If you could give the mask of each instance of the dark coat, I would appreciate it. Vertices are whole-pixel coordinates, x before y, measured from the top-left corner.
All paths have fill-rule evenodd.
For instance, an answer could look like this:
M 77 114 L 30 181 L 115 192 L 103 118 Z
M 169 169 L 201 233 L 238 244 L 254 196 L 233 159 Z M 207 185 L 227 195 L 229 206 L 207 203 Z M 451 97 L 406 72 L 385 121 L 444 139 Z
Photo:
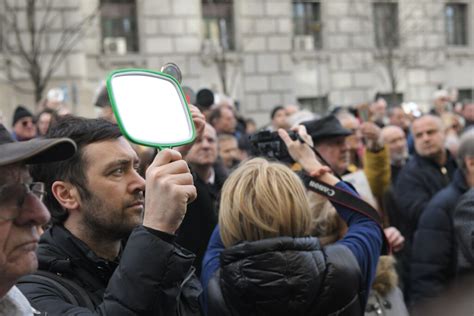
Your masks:
M 409 160 L 400 173 L 395 188 L 395 195 L 403 222 L 405 226 L 401 228 L 405 237 L 411 242 L 418 223 L 419 218 L 431 198 L 439 191 L 449 184 L 457 167 L 455 160 L 447 152 L 448 158 L 446 164 L 442 166 L 427 158 L 422 157 L 415 153 Z
M 193 264 L 196 269 L 196 275 L 200 276 L 202 260 L 208 244 L 211 235 L 217 223 L 218 205 L 221 188 L 227 177 L 227 173 L 219 166 L 215 166 L 215 180 L 213 184 L 206 183 L 195 174 L 193 174 L 195 187 L 197 192 L 197 197 L 193 202 L 188 205 L 187 212 L 179 229 L 176 240 L 177 243 L 195 254 L 196 258 Z
M 416 301 L 428 297 L 432 297 L 438 295 L 447 285 L 450 280 L 455 276 L 456 268 L 456 254 L 455 239 L 453 227 L 452 213 L 461 195 L 465 193 L 468 189 L 465 179 L 461 171 L 457 170 L 451 183 L 445 188 L 436 194 L 428 204 L 419 220 L 418 227 L 414 237 L 412 250 L 411 273 L 411 300 Z
M 98 257 L 83 243 L 62 226 L 53 226 L 41 236 L 38 252 L 39 269 L 55 273 L 75 283 L 84 290 L 95 305 L 95 311 L 69 304 L 58 288 L 43 286 L 37 283 L 22 283 L 18 286 L 34 307 L 51 315 L 178 315 L 177 310 L 185 305 L 187 310 L 182 314 L 199 314 L 198 297 L 201 291 L 199 283 L 193 273 L 192 262 L 195 256 L 184 249 L 163 240 L 143 226 L 137 227 L 130 236 L 124 249 L 121 254 L 120 263 L 107 261 Z
M 302 315 L 327 315 L 333 313 L 340 312 L 336 315 L 362 315 L 365 302 L 361 302 L 361 274 L 359 266 L 350 250 L 343 245 L 335 245 L 322 248 L 318 239 L 309 237 L 304 238 L 279 237 L 250 242 L 244 242 L 224 250 L 221 255 L 221 268 L 215 273 L 208 286 L 208 315 L 289 315 L 293 316 Z

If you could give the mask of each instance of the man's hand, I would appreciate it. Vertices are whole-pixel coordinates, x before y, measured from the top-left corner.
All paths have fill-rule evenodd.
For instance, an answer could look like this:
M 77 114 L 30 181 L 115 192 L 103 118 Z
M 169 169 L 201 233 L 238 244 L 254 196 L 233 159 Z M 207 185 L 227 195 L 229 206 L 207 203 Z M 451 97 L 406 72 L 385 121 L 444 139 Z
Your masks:
M 381 136 L 381 130 L 375 123 L 369 122 L 365 122 L 360 126 L 360 130 L 366 142 L 368 151 L 377 152 L 383 148 L 383 142 Z
M 189 107 L 196 130 L 196 139 L 198 139 L 202 138 L 204 131 L 205 126 L 206 124 L 206 120 L 204 115 L 199 109 L 199 108 L 189 103 Z
M 304 143 L 298 140 L 292 140 L 288 134 L 284 129 L 279 129 L 278 132 L 279 135 L 285 143 L 292 158 L 302 166 L 304 170 L 314 177 L 320 177 L 327 173 L 331 171 L 329 167 L 321 165 L 321 164 L 317 159 L 315 154 L 309 146 L 313 144 L 311 137 L 307 133 L 305 126 L 301 125 L 292 129 L 306 142 Z
M 194 200 L 197 194 L 195 186 L 193 184 L 193 178 L 186 163 L 179 152 L 174 150 L 167 149 L 160 152 L 146 171 L 146 184 L 144 226 L 172 234 L 178 229 L 185 215 L 188 203 Z
M 191 112 L 192 120 L 193 120 L 196 132 L 196 136 L 195 140 L 201 139 L 203 136 L 206 123 L 205 117 L 203 113 L 199 110 L 199 108 L 191 104 L 189 104 L 190 114 Z M 192 146 L 194 142 L 189 144 L 177 147 L 174 148 L 181 153 L 183 157 L 185 156 Z
M 389 243 L 393 251 L 396 252 L 400 251 L 404 246 L 404 243 L 405 239 L 401 234 L 399 230 L 394 227 L 389 227 L 384 229 L 385 236 L 386 236 Z

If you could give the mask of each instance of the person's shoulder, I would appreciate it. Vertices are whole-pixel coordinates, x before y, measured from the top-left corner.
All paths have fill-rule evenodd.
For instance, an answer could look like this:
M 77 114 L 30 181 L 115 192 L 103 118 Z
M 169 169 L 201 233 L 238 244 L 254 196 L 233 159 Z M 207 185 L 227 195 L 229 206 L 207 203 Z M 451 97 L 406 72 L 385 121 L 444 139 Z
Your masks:
M 452 184 L 445 188 L 440 191 L 434 195 L 425 208 L 423 212 L 420 217 L 419 224 L 420 228 L 444 228 L 449 226 L 450 220 L 450 213 L 452 208 L 455 207 L 457 201 L 460 195 L 457 192 Z
M 347 246 L 338 243 L 323 247 L 323 250 L 326 256 L 326 263 L 328 267 L 330 272 L 331 268 L 337 270 L 342 271 L 350 275 L 355 276 L 355 275 L 359 276 L 361 272 L 356 258 L 352 252 Z
M 455 204 L 458 199 L 461 195 L 462 193 L 455 187 L 453 183 L 450 183 L 450 184 L 436 193 L 430 201 L 428 205 L 431 207 L 436 208 L 441 208 L 441 209 L 454 207 Z

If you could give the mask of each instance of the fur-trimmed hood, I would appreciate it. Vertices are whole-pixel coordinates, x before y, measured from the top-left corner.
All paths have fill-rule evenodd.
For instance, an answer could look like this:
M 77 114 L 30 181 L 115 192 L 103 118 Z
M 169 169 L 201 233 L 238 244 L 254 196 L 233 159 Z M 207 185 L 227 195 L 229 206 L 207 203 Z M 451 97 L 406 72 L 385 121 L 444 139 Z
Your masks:
M 391 256 L 380 256 L 380 258 L 377 266 L 376 275 L 372 285 L 372 289 L 382 296 L 386 295 L 398 285 L 398 276 L 395 269 L 395 259 Z

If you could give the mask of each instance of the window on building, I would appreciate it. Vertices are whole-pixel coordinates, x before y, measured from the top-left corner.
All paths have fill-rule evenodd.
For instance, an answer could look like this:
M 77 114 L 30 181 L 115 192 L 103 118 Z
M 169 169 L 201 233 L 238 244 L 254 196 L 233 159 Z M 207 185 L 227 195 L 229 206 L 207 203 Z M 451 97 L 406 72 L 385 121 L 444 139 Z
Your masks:
M 375 44 L 377 48 L 395 48 L 399 46 L 399 38 L 398 15 L 398 4 L 390 2 L 378 2 L 373 4 L 373 18 L 374 24 Z
M 295 50 L 305 50 L 322 49 L 321 21 L 321 8 L 319 2 L 308 0 L 293 0 L 293 16 L 294 38 L 293 45 Z
M 474 89 L 458 89 L 458 100 L 462 102 L 466 101 L 467 100 L 474 100 Z
M 138 35 L 137 23 L 136 4 L 136 0 L 101 0 L 101 20 L 102 42 L 102 49 L 104 53 L 121 55 L 140 51 L 139 50 Z
M 396 94 L 389 92 L 391 93 L 377 93 L 376 95 L 376 99 L 381 98 L 385 99 L 389 107 L 399 106 L 403 101 L 404 96 L 403 93 L 394 93 Z
M 446 4 L 444 12 L 445 16 L 445 21 L 446 41 L 448 45 L 465 46 L 467 45 L 467 4 L 463 3 L 450 3 Z
M 233 11 L 233 0 L 202 0 L 202 7 L 203 21 L 202 25 L 204 38 L 213 45 L 221 48 L 225 50 L 234 50 L 235 48 L 234 26 Z
M 310 97 L 298 98 L 297 100 L 298 102 L 301 106 L 301 108 L 306 109 L 314 113 L 321 114 L 319 115 L 324 115 L 327 111 L 329 104 L 328 100 L 328 96 L 326 95 L 327 96 L 315 97 Z

